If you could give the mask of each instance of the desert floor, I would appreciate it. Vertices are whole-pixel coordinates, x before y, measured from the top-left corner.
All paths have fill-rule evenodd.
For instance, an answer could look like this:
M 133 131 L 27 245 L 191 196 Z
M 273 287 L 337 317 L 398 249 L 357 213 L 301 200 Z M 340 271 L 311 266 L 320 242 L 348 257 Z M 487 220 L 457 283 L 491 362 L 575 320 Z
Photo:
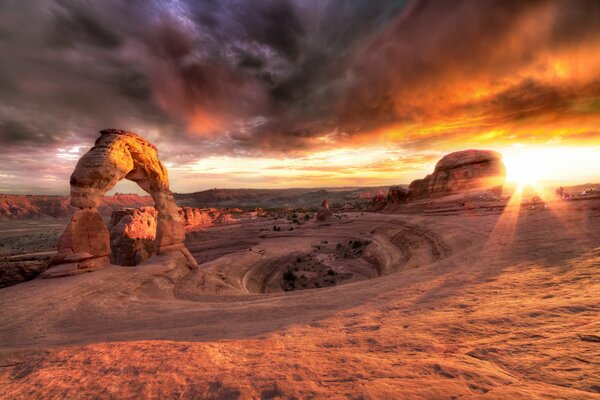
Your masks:
M 200 264 L 200 271 L 191 271 L 167 256 L 157 256 L 138 267 L 110 267 L 89 274 L 50 280 L 38 279 L 0 290 L 0 399 L 89 398 L 249 399 L 254 398 L 444 399 L 492 398 L 499 399 L 600 399 L 600 200 L 552 204 L 550 209 L 509 208 L 504 211 L 482 207 L 468 211 L 427 214 L 348 213 L 325 223 L 310 221 L 292 231 L 289 222 L 258 219 L 189 234 L 187 245 Z M 358 257 L 340 257 L 349 242 L 370 243 Z M 284 291 L 281 275 L 290 268 L 297 275 L 296 290 Z

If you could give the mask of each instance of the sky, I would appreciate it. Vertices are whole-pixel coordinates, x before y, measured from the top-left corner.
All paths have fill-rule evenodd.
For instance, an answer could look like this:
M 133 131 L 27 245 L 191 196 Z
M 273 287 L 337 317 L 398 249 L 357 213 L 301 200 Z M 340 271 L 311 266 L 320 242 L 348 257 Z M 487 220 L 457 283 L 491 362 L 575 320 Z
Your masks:
M 510 180 L 517 180 L 524 170 L 533 171 L 540 180 L 577 183 L 600 182 L 600 2 L 596 0 L 471 0 L 439 1 L 363 0 L 102 0 L 2 0 L 0 4 L 0 193 L 67 194 L 68 178 L 79 158 L 91 147 L 100 130 L 112 127 L 137 132 L 158 146 L 160 158 L 169 170 L 172 191 L 191 192 L 211 188 L 373 186 L 408 183 L 431 172 L 437 160 L 449 152 L 471 148 L 499 150 L 504 156 Z

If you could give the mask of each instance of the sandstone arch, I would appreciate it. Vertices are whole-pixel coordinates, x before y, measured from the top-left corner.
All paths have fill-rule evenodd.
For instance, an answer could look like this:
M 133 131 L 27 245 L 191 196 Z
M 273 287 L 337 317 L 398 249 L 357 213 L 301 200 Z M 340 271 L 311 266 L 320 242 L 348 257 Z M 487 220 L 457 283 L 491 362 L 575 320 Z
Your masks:
M 127 179 L 135 182 L 153 197 L 157 214 L 156 238 L 153 243 L 153 253 L 160 254 L 171 251 L 184 254 L 191 269 L 197 267 L 193 258 L 184 245 L 185 233 L 172 193 L 169 188 L 168 172 L 159 160 L 157 148 L 146 140 L 134 133 L 115 129 L 102 130 L 94 146 L 79 160 L 70 178 L 71 194 L 71 206 L 78 208 L 59 240 L 57 256 L 51 261 L 49 269 L 41 276 L 46 278 L 78 274 L 95 270 L 109 264 L 110 246 L 108 230 L 97 208 L 106 192 L 112 188 L 122 179 Z

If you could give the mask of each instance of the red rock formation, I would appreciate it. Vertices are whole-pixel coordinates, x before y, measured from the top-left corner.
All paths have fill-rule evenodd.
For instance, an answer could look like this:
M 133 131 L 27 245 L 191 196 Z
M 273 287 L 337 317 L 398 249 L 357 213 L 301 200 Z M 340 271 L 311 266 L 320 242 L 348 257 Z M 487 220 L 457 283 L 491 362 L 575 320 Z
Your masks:
M 191 207 L 180 207 L 178 211 L 184 226 L 186 232 L 194 231 L 200 228 L 211 226 L 213 225 L 220 214 L 220 210 L 213 208 L 203 209 Z
M 150 257 L 154 251 L 153 243 L 156 236 L 156 221 L 157 211 L 152 207 L 144 207 L 139 209 L 125 209 L 116 211 L 113 213 L 109 227 L 110 233 L 111 259 L 111 263 L 124 266 L 133 266 L 138 265 L 144 260 Z
M 113 187 L 123 178 L 132 180 L 153 197 L 157 213 L 156 220 L 156 236 L 152 244 L 151 252 L 159 254 L 172 251 L 180 253 L 186 258 L 191 268 L 197 268 L 195 261 L 183 244 L 185 233 L 173 196 L 169 188 L 168 175 L 167 171 L 159 160 L 156 147 L 136 134 L 120 130 L 111 129 L 102 131 L 95 144 L 78 162 L 70 180 L 71 190 L 71 206 L 79 208 L 59 241 L 58 254 L 50 263 L 50 268 L 40 276 L 47 278 L 78 274 L 105 267 L 110 253 L 109 233 L 98 210 L 105 193 Z M 86 236 L 91 239 L 81 241 L 80 237 Z M 82 257 L 72 258 L 75 253 Z M 87 258 L 82 256 L 87 253 Z
M 110 233 L 111 261 L 114 264 L 128 266 L 138 265 L 144 260 L 150 257 L 155 252 L 153 244 L 156 237 L 157 225 L 157 213 L 154 207 L 144 207 L 137 209 L 132 208 L 117 210 L 113 212 L 109 226 Z M 219 224 L 234 222 L 230 212 L 223 212 L 214 208 L 201 209 L 190 207 L 178 207 L 178 213 L 186 231 L 189 232 Z
M 399 186 L 393 186 L 388 189 L 387 202 L 388 205 L 393 205 L 406 203 L 408 199 L 408 190 L 405 189 Z
M 222 213 L 224 214 L 220 214 L 216 219 L 214 223 L 217 224 L 228 224 L 234 222 L 234 220 L 231 214 L 227 213 Z
M 370 211 L 374 212 L 379 211 L 385 207 L 387 203 L 387 197 L 382 193 L 378 193 L 373 197 L 370 205 L 368 211 Z
M 447 155 L 438 162 L 433 173 L 422 179 L 415 180 L 410 184 L 408 196 L 412 200 L 441 196 L 450 194 L 488 191 L 498 196 L 501 195 L 506 173 L 501 155 L 495 151 L 481 150 L 465 150 Z
M 55 217 L 64 217 L 69 215 L 72 210 L 69 204 L 68 198 L 63 196 L 48 196 L 26 195 L 20 195 L 0 194 L 0 219 L 4 220 L 9 219 L 25 219 L 38 218 L 46 216 Z
M 316 215 L 317 220 L 323 221 L 328 219 L 332 217 L 333 215 L 329 208 L 330 208 L 329 202 L 325 199 L 322 203 L 322 205 L 321 209 L 317 212 L 317 217 Z

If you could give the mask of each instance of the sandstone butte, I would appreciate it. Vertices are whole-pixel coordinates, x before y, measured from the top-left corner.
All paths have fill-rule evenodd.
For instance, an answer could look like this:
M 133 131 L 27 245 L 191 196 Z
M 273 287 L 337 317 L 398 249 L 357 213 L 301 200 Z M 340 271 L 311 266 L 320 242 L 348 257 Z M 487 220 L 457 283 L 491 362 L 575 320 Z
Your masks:
M 150 254 L 171 253 L 173 257 L 178 257 L 192 269 L 197 268 L 197 264 L 183 243 L 185 239 L 185 230 L 172 194 L 169 188 L 168 172 L 159 160 L 157 148 L 148 141 L 133 133 L 114 129 L 102 130 L 94 146 L 79 160 L 70 178 L 71 194 L 70 205 L 79 209 L 72 216 L 71 221 L 58 241 L 58 253 L 51 261 L 47 270 L 41 274 L 41 278 L 52 278 L 79 274 L 100 269 L 108 265 L 111 252 L 109 232 L 98 209 L 106 192 L 112 188 L 122 179 L 127 179 L 137 183 L 141 188 L 152 196 L 156 210 L 156 234 L 151 246 L 145 250 Z
M 465 150 L 446 155 L 437 163 L 433 173 L 424 178 L 413 181 L 409 186 L 408 197 L 412 200 L 441 196 L 456 193 L 483 192 L 488 191 L 497 196 L 501 196 L 504 183 L 506 172 L 500 153 L 488 150 Z
M 488 150 L 465 150 L 448 154 L 438 161 L 433 172 L 425 177 L 411 182 L 408 189 L 397 186 L 391 186 L 388 190 L 388 197 L 378 196 L 374 197 L 371 204 L 370 211 L 395 211 L 411 201 L 432 200 L 454 195 L 465 197 L 490 196 L 499 198 L 502 194 L 506 172 L 500 153 Z

